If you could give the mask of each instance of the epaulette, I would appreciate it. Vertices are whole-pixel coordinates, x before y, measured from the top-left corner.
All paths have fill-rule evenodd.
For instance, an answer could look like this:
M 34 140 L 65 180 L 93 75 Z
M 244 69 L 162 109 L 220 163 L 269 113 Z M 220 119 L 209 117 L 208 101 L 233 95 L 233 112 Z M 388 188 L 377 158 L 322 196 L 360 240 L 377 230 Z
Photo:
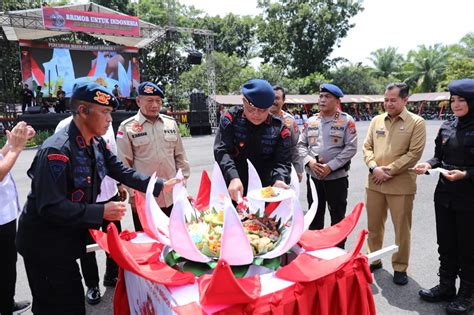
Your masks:
M 122 121 L 120 125 L 121 126 L 128 124 L 128 123 L 134 121 L 132 120 L 136 120 L 137 115 L 133 115 L 135 116 L 132 116 Z
M 169 119 L 174 120 L 176 119 L 171 116 L 163 114 L 160 114 L 160 117 Z

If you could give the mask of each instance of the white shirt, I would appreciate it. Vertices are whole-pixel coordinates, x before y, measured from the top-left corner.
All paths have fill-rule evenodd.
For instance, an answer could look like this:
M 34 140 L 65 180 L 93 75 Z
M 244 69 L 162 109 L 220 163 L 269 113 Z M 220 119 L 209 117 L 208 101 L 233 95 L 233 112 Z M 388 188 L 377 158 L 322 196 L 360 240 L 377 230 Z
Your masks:
M 19 204 L 18 196 L 14 180 L 10 172 L 9 172 L 1 182 L 0 180 L 0 225 L 4 225 L 16 219 L 18 215 L 21 211 Z M 0 153 L 0 160 L 3 160 L 3 157 Z
M 118 193 L 117 182 L 113 179 L 106 175 L 101 183 L 101 192 L 97 197 L 96 202 L 104 202 L 109 200 L 113 197 Z M 117 148 L 115 139 L 115 135 L 113 129 L 112 124 L 110 124 L 106 134 L 102 137 L 109 146 L 112 153 L 117 154 Z M 68 127 L 73 117 L 71 116 L 60 121 L 55 129 L 55 133 L 64 128 Z

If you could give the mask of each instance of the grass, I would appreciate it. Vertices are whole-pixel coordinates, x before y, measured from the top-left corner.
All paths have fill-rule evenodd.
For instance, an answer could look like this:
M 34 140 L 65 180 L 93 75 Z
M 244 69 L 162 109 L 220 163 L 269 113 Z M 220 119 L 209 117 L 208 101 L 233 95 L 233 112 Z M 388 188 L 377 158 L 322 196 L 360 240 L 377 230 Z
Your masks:
M 186 124 L 178 123 L 178 126 L 181 137 L 189 137 L 191 136 L 190 131 L 187 125 Z

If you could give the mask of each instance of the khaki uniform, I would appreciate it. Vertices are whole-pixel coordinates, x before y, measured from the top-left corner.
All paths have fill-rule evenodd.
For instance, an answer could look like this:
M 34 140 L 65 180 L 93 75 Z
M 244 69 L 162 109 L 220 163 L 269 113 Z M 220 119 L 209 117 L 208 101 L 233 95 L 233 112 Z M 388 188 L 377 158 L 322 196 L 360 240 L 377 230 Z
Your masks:
M 190 174 L 190 167 L 184 149 L 177 124 L 174 118 L 160 114 L 155 123 L 149 120 L 139 111 L 136 115 L 122 122 L 117 133 L 117 147 L 118 155 L 125 165 L 133 168 L 147 175 L 152 175 L 155 171 L 157 176 L 166 180 L 174 177 L 178 169 L 181 169 L 186 179 Z M 172 192 L 162 192 L 157 199 L 158 203 L 160 207 L 170 207 L 173 203 Z
M 290 114 L 284 111 L 280 111 L 280 113 L 278 116 L 284 124 L 290 131 L 292 141 L 291 148 L 291 155 L 292 165 L 294 166 L 295 170 L 298 174 L 302 174 L 304 171 L 304 167 L 298 151 L 297 145 L 300 134 L 299 128 L 296 122 L 294 117 Z
M 372 252 L 381 249 L 383 245 L 384 227 L 387 216 L 387 208 L 389 208 L 395 231 L 396 243 L 399 247 L 399 251 L 392 256 L 393 271 L 406 272 L 408 266 L 410 250 L 411 230 L 413 201 L 416 190 L 416 173 L 407 169 L 413 167 L 421 157 L 424 149 L 426 138 L 425 122 L 421 117 L 409 112 L 405 108 L 396 119 L 391 120 L 386 113 L 377 116 L 372 120 L 363 146 L 364 160 L 368 167 L 381 166 L 387 166 L 391 168 L 389 173 L 393 178 L 379 185 L 374 184 L 369 173 L 366 188 L 366 203 L 368 219 L 368 251 Z

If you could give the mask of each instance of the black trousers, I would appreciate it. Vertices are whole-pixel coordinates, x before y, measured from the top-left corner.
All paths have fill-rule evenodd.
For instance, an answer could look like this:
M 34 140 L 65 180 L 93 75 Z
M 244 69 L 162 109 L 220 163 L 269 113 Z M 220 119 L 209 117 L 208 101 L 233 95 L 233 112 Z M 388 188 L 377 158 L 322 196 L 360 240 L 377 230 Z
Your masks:
M 143 228 L 139 219 L 139 216 L 135 207 L 133 205 L 132 208 L 132 215 L 135 231 L 143 231 Z M 172 205 L 168 207 L 160 207 L 165 214 L 169 217 L 170 216 L 173 205 Z
M 340 222 L 345 216 L 347 206 L 348 186 L 348 177 L 345 177 L 333 180 L 319 180 L 309 175 L 307 177 L 307 190 L 308 206 L 310 207 L 313 202 L 309 180 L 313 180 L 317 191 L 318 199 L 318 206 L 316 214 L 308 229 L 313 230 L 319 230 L 324 228 L 324 220 L 326 208 L 326 204 L 327 204 L 331 218 L 331 226 Z M 344 249 L 345 240 L 336 246 Z
M 0 260 L 0 314 L 11 314 L 13 309 L 14 301 L 16 277 L 16 270 L 17 254 L 15 242 L 16 232 L 16 225 L 17 219 L 0 226 L 0 250 L 2 254 Z
M 100 281 L 98 267 L 95 252 L 90 252 L 80 259 L 81 268 L 85 283 L 87 287 L 97 287 Z M 118 276 L 118 267 L 114 260 L 106 252 L 106 271 L 104 277 L 109 279 L 114 278 Z M 109 221 L 104 219 L 101 227 L 102 231 L 107 232 L 107 227 L 110 223 L 115 224 L 119 233 L 121 232 L 121 225 L 120 221 Z M 96 243 L 89 232 L 87 232 L 87 245 Z M 119 201 L 119 196 L 117 195 L 112 198 L 108 201 Z
M 32 312 L 35 314 L 59 315 L 68 314 L 74 315 L 79 314 L 85 314 L 85 305 L 84 290 L 78 265 L 75 260 L 67 261 L 60 261 L 41 259 L 37 257 L 24 257 L 24 262 L 29 284 L 33 298 Z
M 464 209 L 455 209 L 449 201 L 435 198 L 436 225 L 438 249 L 440 264 L 440 269 L 450 275 L 454 276 L 459 275 L 462 280 L 474 283 L 474 209 L 472 204 L 466 205 Z

